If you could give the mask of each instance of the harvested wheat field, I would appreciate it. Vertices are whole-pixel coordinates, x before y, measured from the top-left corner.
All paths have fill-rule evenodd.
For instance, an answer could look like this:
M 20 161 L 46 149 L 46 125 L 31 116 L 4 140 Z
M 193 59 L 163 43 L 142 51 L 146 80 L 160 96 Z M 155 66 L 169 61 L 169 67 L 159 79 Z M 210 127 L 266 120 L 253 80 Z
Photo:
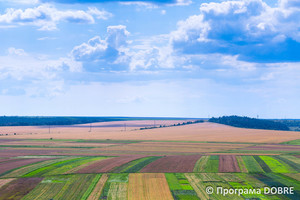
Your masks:
M 152 174 L 143 174 L 137 173 L 135 174 L 130 174 L 129 176 L 128 189 L 128 199 L 133 200 L 148 200 L 152 199 L 169 200 L 173 200 L 173 198 L 164 174 L 159 173 L 159 174 L 154 173 Z
M 91 132 L 89 132 L 89 127 L 72 126 L 66 127 L 55 127 L 51 128 L 50 133 L 48 127 L 2 127 L 1 130 L 2 135 L 1 138 L 18 139 L 16 138 L 31 139 L 47 139 L 51 138 L 56 139 L 101 139 L 124 140 L 161 140 L 184 141 L 201 141 L 224 142 L 231 142 L 278 143 L 293 140 L 300 139 L 300 133 L 296 132 L 286 131 L 260 130 L 254 129 L 237 128 L 218 124 L 205 122 L 205 123 L 192 124 L 188 125 L 140 130 L 135 127 L 133 128 L 127 128 L 125 132 L 124 127 L 93 127 Z M 104 122 L 107 124 L 113 122 Z M 16 133 L 16 135 L 12 135 L 12 133 Z M 129 122 L 133 124 L 133 121 Z

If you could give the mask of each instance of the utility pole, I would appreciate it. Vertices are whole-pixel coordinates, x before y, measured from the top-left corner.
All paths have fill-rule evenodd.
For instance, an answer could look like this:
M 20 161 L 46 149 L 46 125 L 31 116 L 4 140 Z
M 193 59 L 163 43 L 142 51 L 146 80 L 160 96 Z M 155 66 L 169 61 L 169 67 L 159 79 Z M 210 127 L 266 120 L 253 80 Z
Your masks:
M 92 124 L 90 124 L 90 128 L 88 132 L 91 132 L 92 126 Z

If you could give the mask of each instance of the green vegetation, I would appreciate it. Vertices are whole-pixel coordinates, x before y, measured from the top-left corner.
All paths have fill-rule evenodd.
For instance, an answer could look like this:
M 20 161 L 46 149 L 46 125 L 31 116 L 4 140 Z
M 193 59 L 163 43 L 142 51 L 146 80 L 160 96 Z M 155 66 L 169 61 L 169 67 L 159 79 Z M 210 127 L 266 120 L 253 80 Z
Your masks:
M 122 121 L 135 120 L 186 120 L 186 118 L 166 118 L 160 117 L 162 118 L 144 117 L 90 117 L 58 116 L 6 116 L 1 116 L 0 119 L 0 126 L 31 126 L 52 125 L 65 125 L 84 124 L 98 122 Z
M 289 127 L 284 124 L 280 122 L 276 122 L 271 120 L 259 119 L 246 117 L 234 116 L 222 116 L 224 117 L 214 118 L 214 117 L 209 119 L 209 122 L 219 123 L 236 127 L 245 128 L 258 129 L 277 130 L 283 130 L 287 131 L 290 130 Z
M 283 155 L 285 156 L 273 156 L 276 158 L 284 163 L 285 163 L 294 169 L 298 172 L 300 172 L 300 159 L 295 157 L 296 156 Z
M 107 157 L 85 157 L 78 160 L 70 162 L 65 163 L 64 165 L 56 166 L 55 169 L 51 170 L 44 174 L 45 175 L 55 175 L 67 173 L 71 170 L 75 168 L 85 164 L 91 162 L 104 159 Z
M 296 181 L 292 179 L 283 175 L 282 176 L 278 176 L 274 174 L 270 173 L 266 174 L 253 174 L 254 177 L 265 184 L 266 185 L 270 187 L 285 187 L 294 186 L 295 182 Z M 294 191 L 294 194 L 279 195 L 275 195 L 280 199 L 286 199 L 299 200 L 300 198 L 299 188 L 298 191 Z
M 175 200 L 195 200 L 199 199 L 197 196 L 197 194 L 189 183 L 188 179 L 183 175 L 185 174 L 177 173 L 167 173 L 169 174 L 165 174 L 166 179 L 170 188 L 172 194 Z
M 93 179 L 94 179 L 95 175 L 94 175 L 88 174 L 90 175 L 74 175 L 71 179 L 70 181 L 66 182 L 66 183 L 53 199 L 65 199 L 80 200 L 81 198 L 89 187 L 89 186 Z
M 259 156 L 268 166 L 271 170 L 272 172 L 277 173 L 287 173 L 296 172 L 293 169 L 286 164 L 284 163 L 282 163 L 274 158 L 270 156 Z
M 48 116 L 42 117 L 38 116 L 34 117 L 20 116 L 3 116 L 1 117 L 0 118 L 0 126 L 25 126 L 56 125 L 64 125 L 83 124 L 97 122 L 118 121 L 123 121 L 131 118 L 123 117 L 46 117 Z
M 253 157 L 261 167 L 264 171 L 264 172 L 268 173 L 272 171 L 271 170 L 269 166 L 268 166 L 260 156 L 253 156 Z M 264 159 L 269 160 L 267 158 Z M 271 161 L 270 162 L 271 164 Z
M 300 139 L 296 139 L 298 140 L 294 140 L 281 143 L 283 144 L 294 145 L 300 145 Z
M 193 170 L 193 172 L 204 172 L 205 166 L 209 158 L 209 156 L 201 156 L 201 158 L 197 161 Z
M 127 198 L 127 192 L 128 178 L 128 174 L 123 173 L 121 174 L 110 174 L 108 179 L 105 184 L 103 190 L 101 194 L 100 199 L 111 199 L 126 200 Z
M 204 168 L 205 172 L 218 172 L 219 164 L 219 156 L 215 155 L 211 155 L 210 157 L 209 155 L 209 158 Z
M 82 197 L 81 200 L 85 200 L 88 199 L 89 196 L 93 190 L 100 179 L 102 175 L 103 174 L 97 174 L 93 180 L 92 181 L 90 185 Z
M 159 128 L 169 127 L 176 126 L 180 126 L 192 124 L 198 123 L 202 123 L 205 121 L 203 120 L 197 120 L 193 121 L 189 121 L 175 124 L 169 125 L 165 125 L 153 126 L 140 128 L 140 130 L 150 129 Z
M 41 176 L 49 172 L 65 165 L 68 165 L 78 161 L 86 159 L 85 157 L 73 157 L 72 159 L 64 160 L 57 163 L 55 163 L 51 165 L 40 168 L 30 172 L 22 176 L 24 177 Z
M 259 165 L 253 157 L 254 156 L 242 156 L 242 158 L 244 162 L 249 173 L 262 173 L 264 172 L 260 165 Z
M 62 157 L 64 158 L 61 158 L 50 160 L 40 162 L 31 164 L 29 165 L 23 166 L 19 168 L 13 170 L 3 176 L 4 177 L 19 177 L 24 175 L 32 171 L 48 166 L 52 164 L 53 164 L 66 160 L 70 159 L 68 158 Z
M 138 159 L 125 164 L 124 165 L 119 167 L 112 172 L 118 173 L 117 172 L 133 173 L 138 172 L 147 165 L 156 160 L 162 157 L 160 156 L 154 156 L 152 157 L 147 157 Z
M 54 198 L 62 189 L 67 182 L 75 181 L 73 180 L 73 176 L 65 175 L 63 176 L 56 176 L 44 178 L 32 191 L 23 198 L 25 200 L 45 200 L 54 199 Z
M 300 131 L 300 119 L 277 119 L 272 121 L 283 123 L 281 124 L 284 124 L 290 128 L 290 130 L 295 131 Z

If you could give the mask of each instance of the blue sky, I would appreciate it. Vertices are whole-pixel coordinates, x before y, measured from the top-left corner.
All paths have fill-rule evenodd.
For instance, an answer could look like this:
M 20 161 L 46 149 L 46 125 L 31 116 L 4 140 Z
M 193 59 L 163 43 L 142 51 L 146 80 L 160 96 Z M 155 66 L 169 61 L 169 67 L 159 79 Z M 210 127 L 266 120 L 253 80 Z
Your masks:
M 258 115 L 262 118 L 299 118 L 300 103 L 300 4 L 298 0 L 238 0 L 234 1 L 210 0 L 173 0 L 123 1 L 92 0 L 88 1 L 76 0 L 0 0 L 0 115 L 62 115 L 99 116 L 155 116 L 178 117 L 205 117 L 237 114 L 254 117 Z

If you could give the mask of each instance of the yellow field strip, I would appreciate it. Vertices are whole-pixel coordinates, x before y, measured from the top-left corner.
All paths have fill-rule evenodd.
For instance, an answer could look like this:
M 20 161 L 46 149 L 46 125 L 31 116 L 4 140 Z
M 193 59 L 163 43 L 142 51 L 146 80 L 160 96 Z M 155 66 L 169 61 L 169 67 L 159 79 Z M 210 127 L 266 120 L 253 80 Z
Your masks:
M 100 179 L 96 185 L 94 189 L 91 193 L 88 199 L 89 200 L 98 200 L 101 194 L 101 193 L 106 181 L 107 181 L 108 177 L 108 175 L 107 174 L 103 174 Z
M 173 198 L 164 174 L 162 173 L 142 173 L 144 174 L 138 173 L 134 173 L 136 174 L 130 174 L 129 176 L 128 191 L 128 200 L 150 200 L 154 199 L 167 200 L 173 200 Z
M 111 183 L 108 195 L 109 198 L 107 199 L 116 200 L 127 200 L 127 183 L 118 183 L 114 182 L 112 183 Z
M 194 190 L 197 194 L 200 199 L 209 199 L 209 197 L 207 193 L 205 191 L 205 186 L 200 183 L 199 184 L 199 179 L 197 179 L 197 177 L 193 174 L 185 174 L 185 175 L 187 178 L 190 184 L 193 188 Z

